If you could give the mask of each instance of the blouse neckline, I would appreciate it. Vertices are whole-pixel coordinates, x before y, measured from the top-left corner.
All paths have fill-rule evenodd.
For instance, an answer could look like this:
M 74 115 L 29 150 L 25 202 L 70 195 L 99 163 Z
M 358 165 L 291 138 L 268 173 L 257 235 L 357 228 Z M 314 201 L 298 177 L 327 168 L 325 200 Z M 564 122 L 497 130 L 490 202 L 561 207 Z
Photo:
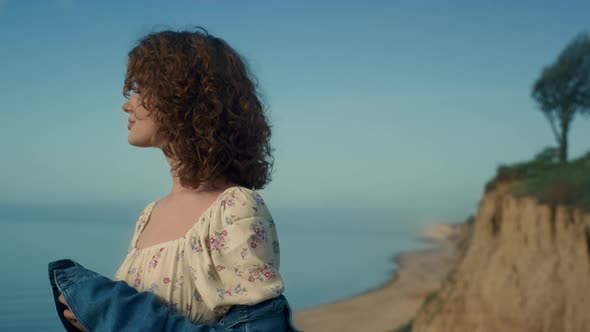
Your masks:
M 144 229 L 148 223 L 150 221 L 153 209 L 157 204 L 159 200 L 151 201 L 147 215 L 139 228 L 138 233 L 133 244 L 133 249 L 136 253 L 149 250 L 155 248 L 162 248 L 167 247 L 175 243 L 185 240 L 186 238 L 193 229 L 194 225 L 190 227 L 186 233 L 182 236 L 176 239 L 168 240 L 145 247 L 141 248 L 137 248 L 137 243 Z M 210 204 L 196 220 L 195 223 L 204 218 L 207 213 L 215 206 L 226 193 L 233 189 L 237 188 L 241 188 L 241 186 L 233 186 L 227 188 L 221 193 L 218 196 L 213 203 Z

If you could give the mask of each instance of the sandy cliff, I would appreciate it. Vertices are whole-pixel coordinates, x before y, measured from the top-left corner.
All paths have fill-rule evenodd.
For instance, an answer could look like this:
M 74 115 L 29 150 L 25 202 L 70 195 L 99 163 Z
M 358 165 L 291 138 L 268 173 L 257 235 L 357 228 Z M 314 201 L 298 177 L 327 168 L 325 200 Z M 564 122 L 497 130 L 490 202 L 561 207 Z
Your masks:
M 568 207 L 552 207 L 541 204 L 531 197 L 517 198 L 507 193 L 507 186 L 503 185 L 485 194 L 481 201 L 474 225 L 472 238 L 462 258 L 448 276 L 436 296 L 429 298 L 419 310 L 413 325 L 412 332 L 476 332 L 509 331 L 585 332 L 590 331 L 590 215 Z

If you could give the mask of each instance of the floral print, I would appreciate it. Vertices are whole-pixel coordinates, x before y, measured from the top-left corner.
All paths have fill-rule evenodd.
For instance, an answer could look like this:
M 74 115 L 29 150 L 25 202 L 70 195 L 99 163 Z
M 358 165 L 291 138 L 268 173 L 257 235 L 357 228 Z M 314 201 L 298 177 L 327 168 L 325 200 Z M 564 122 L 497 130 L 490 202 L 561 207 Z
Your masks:
M 242 248 L 241 253 L 240 251 L 240 255 L 243 261 L 246 258 L 249 252 L 248 248 Z
M 171 288 L 178 288 L 182 286 L 184 282 L 184 276 L 182 275 L 179 276 L 174 278 L 170 277 L 167 276 L 162 279 L 162 282 L 165 284 L 169 284 L 173 287 Z
M 207 279 L 210 280 L 214 280 L 219 276 L 217 275 L 215 267 L 211 264 L 208 265 L 207 274 Z
M 192 298 L 198 303 L 202 303 L 203 301 L 203 299 L 199 292 L 196 289 L 195 291 L 194 289 Z
M 230 216 L 226 216 L 224 220 L 226 225 L 231 225 L 235 223 L 238 219 L 238 217 L 233 215 L 228 215 Z
M 226 230 L 221 230 L 223 231 L 216 231 L 214 232 L 214 236 L 210 238 L 209 245 L 209 251 L 213 250 L 217 252 L 217 254 L 221 254 L 224 249 L 225 251 L 226 247 L 226 238 L 228 234 Z
M 265 206 L 265 203 L 261 196 L 257 193 L 254 193 L 254 199 L 256 200 L 257 206 Z
M 138 287 L 141 285 L 141 273 L 137 272 L 139 273 L 136 273 L 134 281 L 133 286 L 137 288 Z
M 195 236 L 191 236 L 189 239 L 190 247 L 194 253 L 199 254 L 203 252 L 203 247 L 200 239 Z
M 154 269 L 157 265 L 162 252 L 163 250 L 164 252 L 165 248 L 160 248 L 158 252 L 152 256 L 148 266 L 148 271 L 150 271 Z
M 273 253 L 274 253 L 276 257 L 278 257 L 280 253 L 280 249 L 279 242 L 277 240 L 273 240 L 272 245 Z
M 157 282 L 153 282 L 150 287 L 149 290 L 152 292 L 156 293 L 159 289 L 158 284 Z
M 173 312 L 185 315 L 195 322 L 211 324 L 227 313 L 233 304 L 257 303 L 279 295 L 284 291 L 284 285 L 279 270 L 279 244 L 275 224 L 262 197 L 254 191 L 243 187 L 232 187 L 225 190 L 210 208 L 191 228 L 184 237 L 155 246 L 140 249 L 135 246 L 144 225 L 148 221 L 156 201 L 147 205 L 140 216 L 126 257 L 115 275 L 115 279 L 124 281 L 141 291 L 146 290 L 157 294 L 167 302 Z
M 266 239 L 266 232 L 264 226 L 259 222 L 257 222 L 257 223 L 250 226 L 250 231 L 251 229 L 252 234 L 250 237 L 250 246 L 251 248 L 255 248 L 264 243 Z
M 272 267 L 268 264 L 265 264 L 261 266 L 259 265 L 254 265 L 254 267 L 249 270 L 249 274 L 248 281 L 253 282 L 257 280 L 259 281 L 263 281 L 271 279 L 273 276 L 273 271 Z
M 176 260 L 177 264 L 180 260 L 182 260 L 184 256 L 184 248 L 181 248 L 179 252 L 176 255 Z
M 245 293 L 247 290 L 239 284 L 235 286 L 235 287 L 227 289 L 219 288 L 217 289 L 218 295 L 218 297 L 222 300 L 224 300 L 225 296 L 226 295 L 233 296 L 237 296 Z
M 268 227 L 270 228 L 272 228 L 276 227 L 276 226 L 273 219 L 271 217 L 268 221 Z

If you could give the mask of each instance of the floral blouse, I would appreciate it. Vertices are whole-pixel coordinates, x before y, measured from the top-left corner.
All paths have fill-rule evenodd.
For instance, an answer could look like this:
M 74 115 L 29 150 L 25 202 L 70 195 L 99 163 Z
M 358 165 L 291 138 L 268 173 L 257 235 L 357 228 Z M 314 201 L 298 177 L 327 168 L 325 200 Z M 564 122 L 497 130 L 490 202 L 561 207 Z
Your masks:
M 114 280 L 121 280 L 140 291 L 150 291 L 158 295 L 167 302 L 173 313 L 183 314 L 196 323 L 214 324 L 235 304 L 255 304 L 270 298 L 276 297 L 284 291 L 284 283 L 279 271 L 280 258 L 278 238 L 273 219 L 265 203 L 257 192 L 244 187 L 236 186 L 226 189 L 202 215 L 183 237 L 140 249 L 136 247 L 139 236 L 149 220 L 151 212 L 157 201 L 153 201 L 146 206 L 138 219 L 127 255 L 115 275 Z

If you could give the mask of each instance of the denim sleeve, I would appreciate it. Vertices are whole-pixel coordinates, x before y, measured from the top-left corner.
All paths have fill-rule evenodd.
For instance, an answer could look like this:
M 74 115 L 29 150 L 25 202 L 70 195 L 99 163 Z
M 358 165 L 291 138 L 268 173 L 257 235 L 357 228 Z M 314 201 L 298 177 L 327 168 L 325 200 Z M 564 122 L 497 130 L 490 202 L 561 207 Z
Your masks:
M 89 332 L 124 331 L 207 332 L 216 332 L 220 330 L 212 326 L 201 324 L 195 324 L 185 316 L 172 313 L 166 303 L 151 292 L 146 291 L 140 292 L 123 281 L 114 281 L 84 267 L 70 260 L 60 260 L 49 264 L 50 282 L 53 288 L 54 300 L 62 323 L 68 332 L 78 330 L 62 316 L 65 306 L 57 301 L 57 296 L 61 293 L 81 325 Z

